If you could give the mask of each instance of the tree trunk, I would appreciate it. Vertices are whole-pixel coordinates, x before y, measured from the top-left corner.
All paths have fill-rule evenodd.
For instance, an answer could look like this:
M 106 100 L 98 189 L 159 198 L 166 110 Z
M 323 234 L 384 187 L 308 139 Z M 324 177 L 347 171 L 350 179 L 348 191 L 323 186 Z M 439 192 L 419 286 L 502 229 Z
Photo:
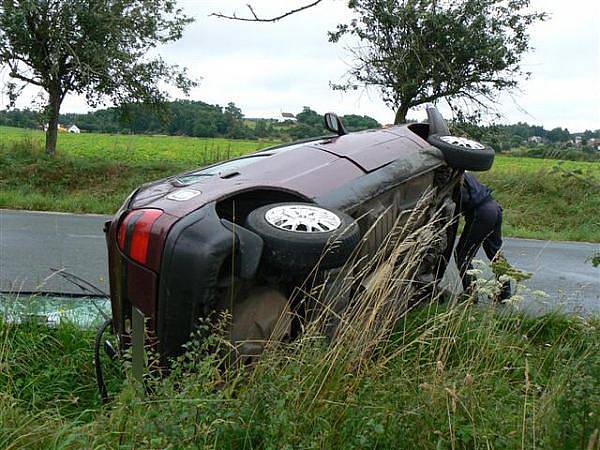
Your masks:
M 400 105 L 400 106 L 396 112 L 394 123 L 394 125 L 398 125 L 406 123 L 406 116 L 408 112 L 408 107 L 404 105 Z
M 47 107 L 48 117 L 46 136 L 45 151 L 47 155 L 53 157 L 56 153 L 57 136 L 58 132 L 59 114 L 61 103 L 61 95 L 54 92 L 49 93 L 49 102 Z

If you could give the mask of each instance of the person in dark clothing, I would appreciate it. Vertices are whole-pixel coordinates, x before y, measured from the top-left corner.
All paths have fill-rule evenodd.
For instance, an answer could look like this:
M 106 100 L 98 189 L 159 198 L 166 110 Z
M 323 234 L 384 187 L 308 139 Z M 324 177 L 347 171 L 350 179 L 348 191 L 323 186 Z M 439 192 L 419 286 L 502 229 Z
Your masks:
M 473 280 L 466 272 L 471 268 L 471 263 L 478 250 L 482 245 L 488 260 L 493 261 L 503 257 L 500 251 L 502 247 L 502 208 L 492 196 L 492 190 L 483 184 L 471 173 L 465 172 L 463 178 L 463 183 L 461 187 L 461 212 L 465 219 L 465 225 L 457 246 L 455 250 L 455 257 L 465 292 L 469 289 Z M 504 300 L 511 296 L 510 282 L 503 282 L 499 299 Z

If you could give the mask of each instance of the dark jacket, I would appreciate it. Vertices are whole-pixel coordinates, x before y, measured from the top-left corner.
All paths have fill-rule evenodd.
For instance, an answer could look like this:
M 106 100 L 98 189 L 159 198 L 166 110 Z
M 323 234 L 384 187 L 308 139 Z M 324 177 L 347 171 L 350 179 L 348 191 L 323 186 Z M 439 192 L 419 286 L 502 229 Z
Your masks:
M 477 207 L 492 198 L 492 190 L 477 180 L 475 176 L 468 172 L 465 172 L 462 186 L 461 187 L 461 211 L 464 213 L 470 213 Z

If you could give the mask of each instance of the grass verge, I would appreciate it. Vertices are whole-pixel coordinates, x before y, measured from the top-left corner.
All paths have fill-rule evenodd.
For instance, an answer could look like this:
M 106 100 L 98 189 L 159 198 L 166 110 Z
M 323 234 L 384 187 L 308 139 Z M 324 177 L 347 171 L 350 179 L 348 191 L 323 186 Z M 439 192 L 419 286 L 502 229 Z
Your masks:
M 0 208 L 78 212 L 111 214 L 116 211 L 126 196 L 140 184 L 230 157 L 241 155 L 272 144 L 272 142 L 214 140 L 164 136 L 116 136 L 93 134 L 70 135 L 61 134 L 59 141 L 59 155 L 52 160 L 44 156 L 41 144 L 41 134 L 35 131 L 0 127 Z M 481 179 L 492 187 L 505 212 L 505 235 L 530 238 L 600 242 L 600 223 L 597 212 L 600 208 L 600 163 L 578 162 L 566 162 L 561 166 L 580 175 L 567 177 L 565 171 L 553 173 L 556 161 L 540 159 L 498 156 L 491 172 L 481 174 Z
M 0 393 L 0 447 L 5 448 L 352 448 L 412 449 L 417 448 L 587 448 L 600 424 L 600 372 L 599 323 L 553 315 L 532 319 L 469 307 L 425 308 L 412 313 L 377 358 L 361 361 L 340 358 L 339 365 L 328 364 L 328 349 L 319 339 L 288 349 L 286 358 L 275 352 L 264 358 L 252 372 L 223 373 L 216 358 L 194 359 L 191 355 L 169 378 L 156 383 L 154 395 L 143 399 L 133 385 L 114 376 L 110 379 L 112 392 L 119 392 L 109 407 L 101 408 L 96 398 L 91 359 L 92 335 L 64 325 L 56 329 L 0 324 Z
M 532 319 L 512 312 L 504 306 L 481 307 L 456 299 L 442 306 L 436 300 L 416 309 L 413 299 L 424 287 L 418 280 L 425 254 L 445 235 L 438 230 L 442 220 L 430 221 L 431 204 L 401 219 L 372 259 L 364 260 L 358 251 L 340 271 L 341 285 L 335 291 L 322 286 L 307 290 L 302 299 L 314 312 L 301 337 L 286 344 L 270 343 L 262 356 L 252 367 L 226 365 L 231 349 L 224 327 L 193 337 L 184 354 L 173 362 L 168 377 L 149 379 L 146 394 L 132 380 L 113 371 L 109 374 L 110 389 L 115 395 L 108 407 L 100 407 L 93 396 L 93 380 L 90 373 L 92 335 L 68 326 L 49 329 L 30 324 L 16 326 L 0 323 L 0 448 L 80 448 L 349 449 L 448 449 L 597 448 L 600 425 L 600 322 L 552 314 Z M 337 309 L 351 286 L 364 286 L 354 292 L 344 308 Z M 332 319 L 340 325 L 330 334 Z M 499 289 L 499 283 L 484 289 Z

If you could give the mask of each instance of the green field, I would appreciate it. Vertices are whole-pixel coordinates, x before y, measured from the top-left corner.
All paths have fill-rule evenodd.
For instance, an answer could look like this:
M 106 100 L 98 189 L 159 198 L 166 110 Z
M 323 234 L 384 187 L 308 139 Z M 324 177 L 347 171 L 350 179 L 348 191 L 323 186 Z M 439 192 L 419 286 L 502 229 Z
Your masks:
M 43 133 L 38 131 L 4 127 L 0 127 L 0 207 L 7 208 L 99 213 L 112 214 L 131 191 L 142 183 L 217 161 L 244 154 L 273 144 L 275 142 L 191 138 L 187 137 L 91 134 L 59 134 L 58 156 L 51 160 L 43 155 Z M 505 210 L 505 230 L 507 235 L 522 237 L 600 242 L 600 197 L 597 187 L 600 182 L 600 163 L 566 162 L 561 167 L 582 173 L 581 177 L 591 180 L 592 186 L 579 178 L 550 173 L 557 162 L 553 160 L 498 156 L 492 170 L 480 177 L 494 189 Z
M 482 180 L 494 189 L 494 194 L 504 208 L 505 225 L 504 230 L 508 236 L 557 240 L 568 240 L 594 242 L 600 242 L 600 162 L 581 162 L 565 161 L 560 163 L 561 171 L 553 172 L 558 163 L 556 160 L 498 156 L 492 170 L 480 176 Z M 574 176 L 564 172 L 575 172 Z
M 219 160 L 238 156 L 275 144 L 271 141 L 257 141 L 231 140 L 220 138 L 192 138 L 183 136 L 119 135 L 89 133 L 79 134 L 59 133 L 58 152 L 60 157 L 77 158 L 86 158 L 104 161 L 117 162 L 139 166 L 149 163 L 159 164 L 172 162 L 184 165 L 189 168 Z M 40 131 L 0 126 L 0 145 L 6 145 L 25 142 L 31 143 L 37 148 L 41 150 L 44 143 L 44 134 Z

